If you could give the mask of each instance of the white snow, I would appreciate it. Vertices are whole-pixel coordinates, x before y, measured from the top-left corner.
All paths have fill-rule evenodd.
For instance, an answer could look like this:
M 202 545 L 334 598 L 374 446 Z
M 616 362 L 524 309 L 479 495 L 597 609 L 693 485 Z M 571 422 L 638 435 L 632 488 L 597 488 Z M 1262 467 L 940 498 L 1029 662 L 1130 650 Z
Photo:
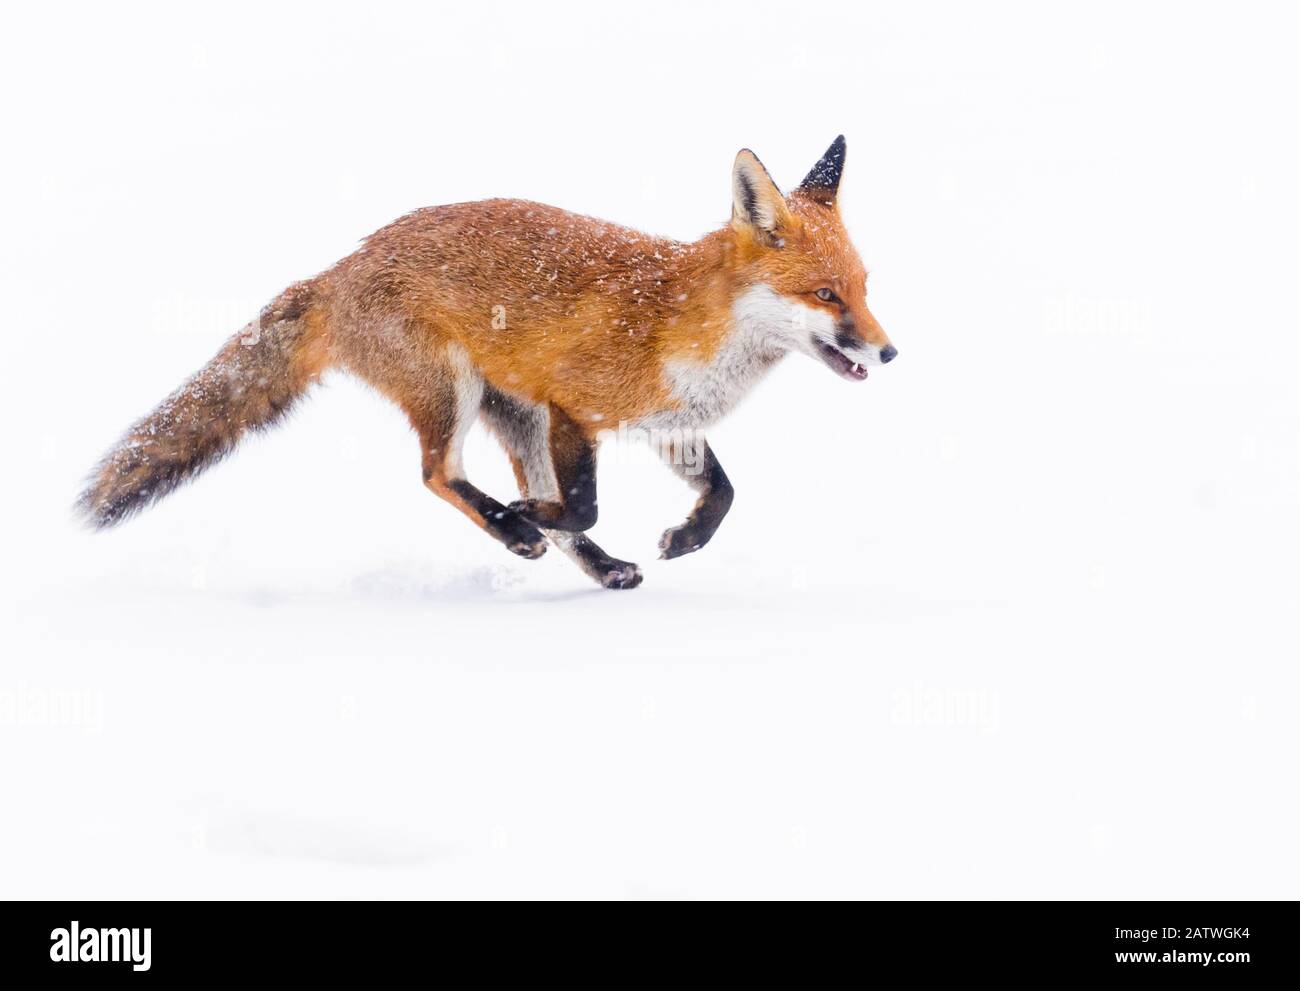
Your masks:
M 572 10 L 483 3 L 358 19 L 346 4 L 277 11 L 242 5 L 216 19 L 162 8 L 80 12 L 14 11 L 0 51 L 6 107 L 0 294 L 6 305 L 3 625 L 0 629 L 0 895 L 11 898 L 256 897 L 1295 897 L 1298 594 L 1297 185 L 1295 14 L 1102 5 L 1081 10 L 833 4 L 805 27 L 782 4 L 659 4 L 622 28 L 600 6 Z M 554 549 L 537 563 L 513 558 L 421 487 L 418 443 L 398 412 L 355 382 L 334 377 L 285 424 L 119 531 L 92 537 L 70 521 L 80 477 L 129 423 L 168 394 L 283 286 L 326 267 L 378 226 L 422 204 L 518 195 L 686 240 L 726 221 L 731 160 L 748 145 L 788 190 L 841 131 L 849 138 L 842 209 L 871 270 L 871 304 L 901 355 L 857 385 L 802 356 L 791 356 L 710 436 L 738 497 L 714 543 L 681 561 L 657 562 L 657 538 L 688 511 L 694 495 L 643 451 L 604 450 L 597 542 L 646 569 L 638 591 L 601 591 Z M 469 476 L 502 500 L 514 497 L 505 458 L 477 431 L 466 451 Z

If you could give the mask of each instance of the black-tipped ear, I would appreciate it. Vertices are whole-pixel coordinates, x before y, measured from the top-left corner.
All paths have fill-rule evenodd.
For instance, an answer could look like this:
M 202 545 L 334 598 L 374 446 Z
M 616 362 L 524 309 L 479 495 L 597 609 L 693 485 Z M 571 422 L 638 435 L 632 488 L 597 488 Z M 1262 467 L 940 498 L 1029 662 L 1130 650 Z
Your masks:
M 838 190 L 841 178 L 846 155 L 846 144 L 844 136 L 840 135 L 832 143 L 828 149 L 804 179 L 798 189 L 818 199 L 826 200 L 833 199 Z

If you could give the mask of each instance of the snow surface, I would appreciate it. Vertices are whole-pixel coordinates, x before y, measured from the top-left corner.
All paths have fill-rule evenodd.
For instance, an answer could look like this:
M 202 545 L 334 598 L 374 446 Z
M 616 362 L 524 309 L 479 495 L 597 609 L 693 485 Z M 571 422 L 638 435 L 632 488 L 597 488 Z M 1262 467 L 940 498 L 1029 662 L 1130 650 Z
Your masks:
M 1298 532 L 1297 245 L 1294 12 L 1120 4 L 1077 8 L 822 4 L 806 26 L 785 4 L 651 4 L 615 18 L 602 6 L 417 5 L 359 17 L 350 6 L 17 10 L 0 46 L 6 137 L 0 275 L 6 319 L 3 639 L 0 665 L 0 897 L 1296 897 Z M 647 570 L 636 592 L 600 591 L 554 549 L 538 563 L 514 559 L 421 487 L 417 443 L 397 411 L 353 381 L 334 377 L 288 422 L 120 531 L 88 536 L 68 513 L 82 475 L 122 430 L 196 368 L 283 286 L 329 265 L 373 229 L 417 205 L 514 194 L 688 240 L 726 219 L 731 157 L 749 145 L 788 189 L 841 131 L 849 137 L 842 207 L 871 271 L 871 303 L 901 355 L 860 385 L 791 357 L 711 437 L 739 495 L 713 544 L 682 561 L 655 562 L 656 539 L 691 506 L 689 490 L 637 449 L 604 451 L 597 541 Z M 466 454 L 471 478 L 502 499 L 513 491 L 505 459 L 477 432 Z

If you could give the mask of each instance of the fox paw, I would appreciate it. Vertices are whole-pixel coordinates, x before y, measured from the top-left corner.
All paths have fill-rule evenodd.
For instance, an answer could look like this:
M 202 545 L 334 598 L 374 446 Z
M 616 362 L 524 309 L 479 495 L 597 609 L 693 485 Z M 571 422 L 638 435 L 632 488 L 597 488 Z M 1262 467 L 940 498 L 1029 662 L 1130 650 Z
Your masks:
M 493 529 L 499 538 L 512 553 L 527 559 L 535 559 L 540 557 L 547 551 L 547 541 L 542 533 L 526 521 L 509 511 L 504 511 L 495 522 Z
M 527 540 L 511 540 L 506 543 L 507 549 L 519 556 L 529 560 L 539 558 L 547 551 L 547 544 L 544 537 L 535 543 Z
M 659 541 L 659 548 L 661 552 L 660 559 L 671 559 L 691 553 L 699 549 L 707 542 L 708 538 L 702 535 L 694 526 L 688 522 L 666 530 Z
M 610 562 L 610 567 L 600 576 L 599 581 L 604 588 L 611 589 L 631 589 L 640 585 L 643 579 L 642 573 L 639 567 L 635 564 L 627 562 Z

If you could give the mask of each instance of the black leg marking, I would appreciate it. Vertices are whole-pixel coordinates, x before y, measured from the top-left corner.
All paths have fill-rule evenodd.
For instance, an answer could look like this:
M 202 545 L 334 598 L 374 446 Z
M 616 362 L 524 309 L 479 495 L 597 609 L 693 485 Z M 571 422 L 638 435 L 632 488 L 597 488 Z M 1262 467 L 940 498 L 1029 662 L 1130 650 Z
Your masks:
M 590 529 L 597 520 L 596 472 L 595 449 L 576 422 L 556 405 L 549 406 L 549 451 L 559 489 L 558 499 L 527 498 L 511 503 L 510 508 L 543 529 L 578 532 Z
M 631 589 L 640 585 L 643 578 L 642 572 L 636 564 L 613 558 L 583 534 L 569 534 L 567 551 L 575 558 L 586 573 L 607 589 Z
M 443 370 L 445 376 L 438 386 L 424 393 L 423 404 L 406 409 L 420 437 L 422 452 L 423 477 L 426 487 L 459 510 L 515 554 L 529 559 L 539 557 L 546 551 L 546 540 L 538 530 L 466 480 L 460 474 L 460 449 L 468 423 L 477 415 L 480 398 L 472 395 L 473 389 L 455 389 L 455 372 Z M 461 392 L 469 393 L 469 402 L 462 399 Z
M 706 440 L 694 440 L 696 456 L 693 467 L 685 463 L 680 448 L 673 447 L 670 457 L 673 470 L 701 494 L 693 510 L 684 523 L 665 531 L 659 543 L 662 559 L 676 558 L 700 549 L 711 539 L 729 510 L 734 498 L 734 489 Z
M 482 408 L 483 415 L 510 455 L 523 497 L 553 495 L 552 499 L 535 499 L 534 503 L 560 504 L 554 496 L 559 490 L 558 473 L 553 466 L 553 446 L 549 432 L 551 413 L 547 408 L 524 403 L 488 386 Z M 628 589 L 637 587 L 642 581 L 642 573 L 636 564 L 611 557 L 584 534 L 544 527 L 546 537 L 574 561 L 586 574 L 605 588 Z M 593 484 L 590 501 L 594 510 L 595 496 Z M 594 480 L 594 451 L 590 472 Z
M 513 553 L 529 559 L 540 557 L 546 551 L 546 541 L 541 532 L 508 507 L 483 492 L 464 479 L 451 479 L 446 486 L 482 518 L 484 529 L 503 543 Z

